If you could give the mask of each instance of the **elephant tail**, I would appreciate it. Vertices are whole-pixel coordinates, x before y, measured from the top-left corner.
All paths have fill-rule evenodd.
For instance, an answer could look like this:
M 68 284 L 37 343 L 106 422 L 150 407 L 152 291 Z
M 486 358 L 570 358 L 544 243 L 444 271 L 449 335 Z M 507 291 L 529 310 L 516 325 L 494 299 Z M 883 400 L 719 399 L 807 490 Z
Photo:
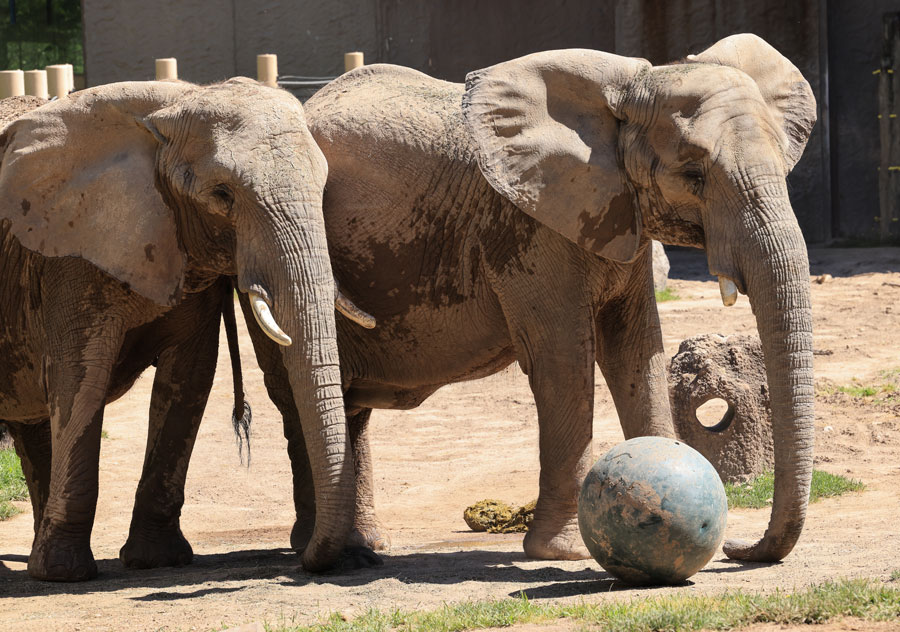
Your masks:
M 250 464 L 250 426 L 252 419 L 252 413 L 250 405 L 246 400 L 243 385 L 242 373 L 234 306 L 234 293 L 232 285 L 223 297 L 222 313 L 232 369 L 234 390 L 234 406 L 232 416 L 232 422 L 241 462 L 243 464 L 244 445 L 246 445 L 247 459 L 246 463 L 248 468 Z

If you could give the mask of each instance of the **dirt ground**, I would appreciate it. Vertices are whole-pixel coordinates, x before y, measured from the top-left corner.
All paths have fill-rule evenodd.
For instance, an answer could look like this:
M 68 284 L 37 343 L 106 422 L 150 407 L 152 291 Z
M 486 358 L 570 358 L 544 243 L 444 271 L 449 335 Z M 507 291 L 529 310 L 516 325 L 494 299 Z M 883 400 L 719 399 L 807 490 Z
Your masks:
M 100 496 L 92 544 L 101 577 L 83 584 L 48 584 L 30 580 L 24 569 L 32 537 L 31 509 L 0 525 L 0 630 L 206 630 L 264 621 L 270 624 L 313 621 L 335 611 L 351 616 L 371 608 L 435 608 L 446 602 L 525 594 L 532 600 L 592 601 L 664 594 L 796 588 L 840 577 L 888 578 L 900 565 L 900 526 L 900 410 L 858 406 L 837 397 L 819 399 L 816 412 L 817 468 L 862 479 L 869 490 L 811 505 L 803 537 L 784 563 L 773 565 L 731 563 L 721 553 L 685 587 L 629 590 L 614 582 L 593 562 L 539 562 L 524 558 L 520 535 L 488 535 L 469 532 L 461 516 L 466 505 L 490 496 L 521 504 L 536 497 L 538 470 L 536 413 L 526 379 L 515 367 L 487 379 L 445 387 L 414 411 L 376 411 L 371 418 L 377 505 L 394 543 L 381 568 L 322 575 L 301 572 L 288 543 L 292 514 L 289 466 L 278 415 L 266 396 L 246 331 L 241 338 L 247 393 L 254 406 L 252 467 L 240 465 L 230 424 L 231 380 L 223 337 L 219 370 L 189 472 L 182 526 L 196 553 L 191 567 L 126 571 L 116 558 L 127 534 L 133 497 L 143 458 L 152 370 L 147 372 L 127 396 L 107 408 L 100 466 Z M 882 370 L 900 366 L 900 249 L 819 249 L 810 252 L 812 276 L 832 275 L 825 283 L 812 285 L 815 323 L 816 376 L 844 384 L 854 377 L 873 381 Z M 724 308 L 701 253 L 677 252 L 672 254 L 671 286 L 682 299 L 659 305 L 667 353 L 671 358 L 681 340 L 694 334 L 756 332 L 746 296 L 731 308 Z M 611 399 L 598 371 L 594 417 L 595 457 L 622 439 Z M 755 538 L 763 534 L 769 510 L 742 510 L 729 513 L 727 537 Z M 832 629 L 855 629 L 852 621 Z

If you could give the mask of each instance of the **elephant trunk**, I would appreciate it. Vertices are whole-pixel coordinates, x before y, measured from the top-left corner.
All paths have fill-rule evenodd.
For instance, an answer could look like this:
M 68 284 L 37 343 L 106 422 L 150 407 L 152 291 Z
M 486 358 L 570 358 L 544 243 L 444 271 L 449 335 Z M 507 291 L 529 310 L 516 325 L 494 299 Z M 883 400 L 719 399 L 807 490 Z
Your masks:
M 270 308 L 270 323 L 287 338 L 281 341 L 282 360 L 288 373 L 302 428 L 293 430 L 302 433 L 308 454 L 315 491 L 316 520 L 313 533 L 302 555 L 302 566 L 309 571 L 321 571 L 333 566 L 343 549 L 352 524 L 354 505 L 353 466 L 343 404 L 334 312 L 335 293 L 321 210 L 321 192 L 311 202 L 273 205 L 281 213 L 265 212 L 251 225 L 238 227 L 236 256 L 240 289 Z M 282 218 L 283 226 L 272 222 L 272 215 Z
M 775 488 L 769 526 L 759 542 L 726 541 L 724 553 L 731 559 L 772 562 L 781 560 L 794 548 L 803 528 L 809 496 L 813 464 L 814 427 L 814 401 L 812 327 L 808 258 L 804 240 L 784 190 L 782 201 L 761 210 L 762 222 L 749 227 L 742 251 L 737 259 L 756 320 L 765 359 L 772 415 L 775 461 Z

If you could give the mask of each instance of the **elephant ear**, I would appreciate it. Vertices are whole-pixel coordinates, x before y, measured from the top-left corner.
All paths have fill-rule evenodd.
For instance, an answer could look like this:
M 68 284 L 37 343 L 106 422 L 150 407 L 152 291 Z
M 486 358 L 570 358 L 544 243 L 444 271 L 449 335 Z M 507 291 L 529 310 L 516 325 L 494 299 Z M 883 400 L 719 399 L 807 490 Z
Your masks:
M 537 53 L 468 74 L 461 108 L 470 134 L 475 142 L 480 169 L 492 186 L 524 212 L 589 251 L 617 261 L 633 260 L 640 239 L 640 215 L 617 158 L 619 107 L 633 77 L 650 68 L 649 62 L 590 50 L 574 49 Z
M 144 123 L 144 117 L 184 92 L 185 86 L 147 82 L 104 85 L 52 103 L 21 116 L 3 130 L 0 143 L 0 220 L 9 220 L 11 233 L 28 249 L 49 257 L 73 256 L 83 258 L 159 305 L 172 305 L 179 300 L 185 261 L 178 244 L 174 216 L 155 187 L 157 150 L 163 137 Z
M 787 170 L 791 170 L 800 158 L 817 118 L 815 98 L 810 86 L 797 68 L 774 48 L 758 36 L 751 34 L 736 34 L 723 39 L 701 53 L 686 57 L 689 62 L 718 64 L 737 68 L 754 79 L 773 116 L 786 135 L 783 153 Z

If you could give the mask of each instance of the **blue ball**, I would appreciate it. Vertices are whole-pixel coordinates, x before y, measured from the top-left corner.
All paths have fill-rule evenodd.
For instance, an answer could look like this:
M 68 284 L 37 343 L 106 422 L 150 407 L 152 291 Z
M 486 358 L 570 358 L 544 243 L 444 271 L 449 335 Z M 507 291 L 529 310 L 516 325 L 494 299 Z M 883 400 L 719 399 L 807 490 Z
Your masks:
M 705 566 L 714 554 L 723 538 L 727 519 L 727 500 L 722 482 L 713 466 L 697 451 L 680 441 L 659 437 L 640 437 L 618 444 L 596 463 L 586 477 L 579 496 L 578 517 L 581 535 L 592 556 L 607 572 L 630 584 L 643 585 L 681 583 Z

